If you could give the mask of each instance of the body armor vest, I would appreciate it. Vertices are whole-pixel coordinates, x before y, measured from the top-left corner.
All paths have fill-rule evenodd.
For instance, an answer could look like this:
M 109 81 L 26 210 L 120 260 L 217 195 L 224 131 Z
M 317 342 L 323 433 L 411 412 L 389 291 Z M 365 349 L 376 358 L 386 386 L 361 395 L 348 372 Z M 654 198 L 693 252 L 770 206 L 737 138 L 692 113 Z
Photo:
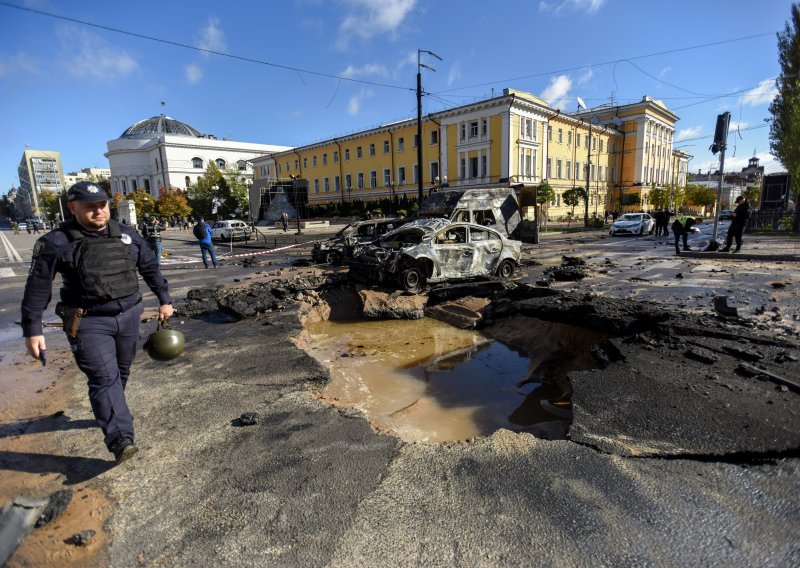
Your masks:
M 109 220 L 109 237 L 87 238 L 76 228 L 68 228 L 66 231 L 71 242 L 81 241 L 74 253 L 75 276 L 63 274 L 64 288 L 68 296 L 77 306 L 86 308 L 112 300 L 119 299 L 137 293 L 139 288 L 137 273 L 128 245 L 122 242 L 120 226 L 115 220 Z
M 161 241 L 161 229 L 159 224 L 157 223 L 146 222 L 143 227 L 144 238 L 148 241 Z

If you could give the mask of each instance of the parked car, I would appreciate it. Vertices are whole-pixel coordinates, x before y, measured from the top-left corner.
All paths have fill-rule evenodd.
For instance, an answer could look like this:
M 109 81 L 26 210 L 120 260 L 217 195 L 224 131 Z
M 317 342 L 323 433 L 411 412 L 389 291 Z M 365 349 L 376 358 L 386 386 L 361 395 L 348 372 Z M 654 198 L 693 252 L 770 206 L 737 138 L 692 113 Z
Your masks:
M 26 222 L 24 221 L 20 221 L 22 222 L 18 222 L 18 230 L 23 231 L 27 230 L 28 226 Z
M 385 235 L 373 244 L 363 246 L 354 252 L 354 259 L 348 262 L 351 275 L 354 279 L 373 284 L 389 284 L 407 291 L 416 292 L 423 288 L 425 284 L 493 276 L 503 279 L 511 278 L 519 266 L 521 242 L 507 238 L 497 230 L 472 223 L 454 223 L 445 219 L 421 219 L 408 223 Z
M 253 229 L 245 222 L 238 220 L 225 220 L 217 221 L 212 227 L 212 239 L 224 241 L 239 240 L 244 240 L 249 239 Z
M 403 225 L 406 220 L 399 218 L 381 218 L 357 222 L 347 225 L 332 237 L 315 243 L 312 250 L 312 259 L 318 263 L 327 263 L 338 266 L 348 259 L 354 245 L 373 242 L 385 234 Z
M 721 211 L 719 216 L 719 220 L 728 220 L 732 219 L 732 215 L 730 210 L 726 209 Z
M 649 214 L 643 213 L 628 213 L 620 216 L 611 226 L 609 232 L 610 237 L 620 234 L 635 234 L 637 235 L 650 234 L 654 233 L 655 221 Z

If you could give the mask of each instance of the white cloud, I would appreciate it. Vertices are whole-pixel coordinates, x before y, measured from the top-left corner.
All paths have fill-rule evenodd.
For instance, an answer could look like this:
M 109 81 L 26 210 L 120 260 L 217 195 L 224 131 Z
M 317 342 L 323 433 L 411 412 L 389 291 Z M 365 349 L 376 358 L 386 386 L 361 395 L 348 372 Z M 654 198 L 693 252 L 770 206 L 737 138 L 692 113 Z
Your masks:
M 593 71 L 591 67 L 587 67 L 581 74 L 577 81 L 577 85 L 581 86 L 585 85 L 593 76 Z
M 697 126 L 691 127 L 680 130 L 675 136 L 675 142 L 680 141 L 689 138 L 693 138 L 701 134 L 703 128 L 702 124 Z
M 352 78 L 370 76 L 375 76 L 388 77 L 388 71 L 385 66 L 378 64 L 366 64 L 360 67 L 356 67 L 349 65 L 340 75 L 347 78 Z
M 588 15 L 592 15 L 598 11 L 604 4 L 606 0 L 556 0 L 548 1 L 542 0 L 539 4 L 539 11 L 542 13 L 550 13 L 559 16 L 569 13 L 582 13 Z
M 778 93 L 774 78 L 761 81 L 758 86 L 744 94 L 743 97 L 744 103 L 751 106 L 757 106 L 771 103 L 773 99 Z
M 350 7 L 350 13 L 345 17 L 340 26 L 340 35 L 336 43 L 338 48 L 345 49 L 353 37 L 358 37 L 365 40 L 381 34 L 394 34 L 397 29 L 416 4 L 416 0 L 347 0 L 346 2 Z
M 658 73 L 658 79 L 662 79 L 672 70 L 671 66 L 668 66 L 664 68 Z
M 456 62 L 450 69 L 448 73 L 447 80 L 447 85 L 451 86 L 457 82 L 461 77 L 460 63 Z
M 210 17 L 207 25 L 200 30 L 200 38 L 197 45 L 198 48 L 212 51 L 223 52 L 226 50 L 225 34 L 220 27 L 221 22 L 219 18 L 215 17 Z
M 540 98 L 554 108 L 563 109 L 567 107 L 570 101 L 568 96 L 572 85 L 572 79 L 566 75 L 560 75 L 551 78 L 550 82 L 544 91 L 541 93 Z
M 188 64 L 185 69 L 185 73 L 186 79 L 189 84 L 196 84 L 202 79 L 203 75 L 203 71 L 198 65 L 194 64 Z
M 64 66 L 68 72 L 77 77 L 111 81 L 129 75 L 138 69 L 138 62 L 125 51 L 110 44 L 99 36 L 76 26 L 63 26 L 57 32 L 65 59 Z
M 33 58 L 28 54 L 24 52 L 18 52 L 13 55 L 7 55 L 0 52 L 0 77 L 3 77 L 18 73 L 27 73 L 37 75 L 41 74 L 41 69 L 39 61 Z
M 351 97 L 348 104 L 347 112 L 352 115 L 357 115 L 360 111 L 362 102 L 366 99 L 370 98 L 375 94 L 369 90 L 362 90 L 361 92 Z
M 742 122 L 732 121 L 729 124 L 729 133 L 733 133 L 734 132 L 738 129 L 745 129 L 748 125 L 748 123 L 743 121 Z

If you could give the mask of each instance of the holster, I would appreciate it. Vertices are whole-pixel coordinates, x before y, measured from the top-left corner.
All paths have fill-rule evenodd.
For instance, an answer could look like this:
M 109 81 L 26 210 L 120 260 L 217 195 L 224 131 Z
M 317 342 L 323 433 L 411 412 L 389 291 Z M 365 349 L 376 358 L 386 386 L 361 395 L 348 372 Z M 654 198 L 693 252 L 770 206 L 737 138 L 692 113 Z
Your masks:
M 86 314 L 86 309 L 71 307 L 61 303 L 58 303 L 55 310 L 57 315 L 61 317 L 64 330 L 70 338 L 75 339 L 77 335 L 82 317 Z

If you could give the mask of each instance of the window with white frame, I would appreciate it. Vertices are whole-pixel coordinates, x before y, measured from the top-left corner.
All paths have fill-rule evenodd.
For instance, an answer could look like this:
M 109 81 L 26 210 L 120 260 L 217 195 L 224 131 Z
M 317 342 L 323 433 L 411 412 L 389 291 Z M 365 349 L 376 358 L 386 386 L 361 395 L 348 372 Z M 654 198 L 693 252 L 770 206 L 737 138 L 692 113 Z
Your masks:
M 376 152 L 375 144 L 374 143 L 370 143 L 369 148 L 369 155 L 371 156 L 375 156 Z
M 334 151 L 333 154 L 333 163 L 338 163 L 339 161 L 339 156 L 338 151 Z
M 290 162 L 288 159 L 286 162 L 286 170 L 288 173 L 291 169 L 290 166 Z
M 552 178 L 552 158 L 548 157 L 547 160 L 547 176 L 548 178 Z
M 237 169 L 240 171 L 245 171 L 246 169 L 246 163 L 244 160 L 241 160 L 237 161 Z
M 470 168 L 469 173 L 469 177 L 473 178 L 477 178 L 479 176 L 478 165 L 478 157 L 470 157 L 469 160 Z
M 557 140 L 559 144 L 562 144 L 563 142 L 563 129 L 559 128 L 558 131 L 558 136 Z
M 196 157 L 192 159 L 192 164 L 193 168 L 197 168 L 202 169 L 203 167 L 203 161 L 200 157 Z
M 487 161 L 487 157 L 485 154 L 481 156 L 481 177 L 487 177 L 488 175 Z
M 294 166 L 295 170 L 298 170 L 299 168 L 299 161 L 300 160 L 296 159 L 294 161 Z
M 413 182 L 415 185 L 419 183 L 419 174 L 418 165 L 414 164 L 412 168 L 413 176 Z
M 481 135 L 485 137 L 488 133 L 488 121 L 485 117 L 481 122 Z
M 460 139 L 463 140 L 466 138 L 466 125 L 465 123 L 461 123 L 460 126 Z
M 581 145 L 581 135 L 580 133 L 576 133 L 576 147 L 580 147 Z
M 329 178 L 327 177 L 326 176 L 323 180 L 323 188 L 325 193 L 331 192 L 330 191 L 330 187 Z
M 439 162 L 435 161 L 430 163 L 430 178 L 432 181 L 436 179 L 435 178 L 439 177 Z
M 350 159 L 350 150 L 346 148 L 345 151 L 344 157 L 345 161 L 349 161 Z
M 221 169 L 225 169 L 226 165 L 226 163 L 224 159 L 220 158 L 218 158 L 215 162 L 218 168 Z
M 327 165 L 328 161 L 328 155 L 327 153 L 323 153 L 322 157 L 322 161 L 323 165 Z
M 562 179 L 562 161 L 561 159 L 557 159 L 556 164 L 556 178 L 558 179 Z
M 319 181 L 318 179 L 314 179 L 314 193 L 319 193 Z
M 602 152 L 604 151 L 604 141 L 601 137 L 600 142 L 600 146 L 599 151 Z
M 460 159 L 459 170 L 459 176 L 462 180 L 466 178 L 466 161 L 465 157 Z
M 477 137 L 478 135 L 478 121 L 471 121 L 469 127 L 470 125 L 470 131 L 469 135 L 472 139 L 472 137 Z
M 575 166 L 575 179 L 580 181 L 581 177 L 581 163 L 576 161 Z
M 570 129 L 567 134 L 567 145 L 570 146 L 572 145 L 572 132 Z
M 553 131 L 552 126 L 549 126 L 548 124 L 547 134 L 548 132 L 548 141 L 552 142 L 553 140 Z
M 389 187 L 391 184 L 391 170 L 389 169 L 384 169 L 383 172 L 383 183 L 384 187 Z
M 338 193 L 339 192 L 341 191 L 341 184 L 340 177 L 335 175 L 334 180 L 334 191 Z
M 572 164 L 571 160 L 567 160 L 566 163 L 566 171 L 565 169 L 567 179 L 570 179 L 572 175 Z
M 370 170 L 370 188 L 376 188 L 377 186 L 377 172 L 376 170 L 372 170 L 371 172 Z
M 357 173 L 357 188 L 360 189 L 364 189 L 364 175 L 362 172 L 358 172 L 360 173 Z
M 390 150 L 389 140 L 384 140 L 383 143 L 383 152 L 384 154 L 388 154 Z
M 593 151 L 596 150 L 597 137 L 595 136 L 596 137 L 592 137 L 592 149 Z
M 359 158 L 359 159 L 363 157 L 362 152 L 362 148 L 361 146 L 357 146 L 356 151 L 357 158 Z
M 404 137 L 398 137 L 398 151 L 403 151 L 404 149 Z
M 402 166 L 398 168 L 398 183 L 401 187 L 402 186 L 406 185 L 406 167 Z
M 439 131 L 435 129 L 430 132 L 430 145 L 434 145 L 438 144 L 439 136 Z
M 303 160 L 303 168 L 307 168 L 308 166 L 308 162 L 307 157 L 304 157 Z
M 345 187 L 349 192 L 352 188 L 352 175 L 350 174 L 346 174 L 345 177 Z
M 315 155 L 313 156 L 312 157 L 312 163 L 313 167 L 316 167 L 318 165 L 317 162 L 317 156 Z

